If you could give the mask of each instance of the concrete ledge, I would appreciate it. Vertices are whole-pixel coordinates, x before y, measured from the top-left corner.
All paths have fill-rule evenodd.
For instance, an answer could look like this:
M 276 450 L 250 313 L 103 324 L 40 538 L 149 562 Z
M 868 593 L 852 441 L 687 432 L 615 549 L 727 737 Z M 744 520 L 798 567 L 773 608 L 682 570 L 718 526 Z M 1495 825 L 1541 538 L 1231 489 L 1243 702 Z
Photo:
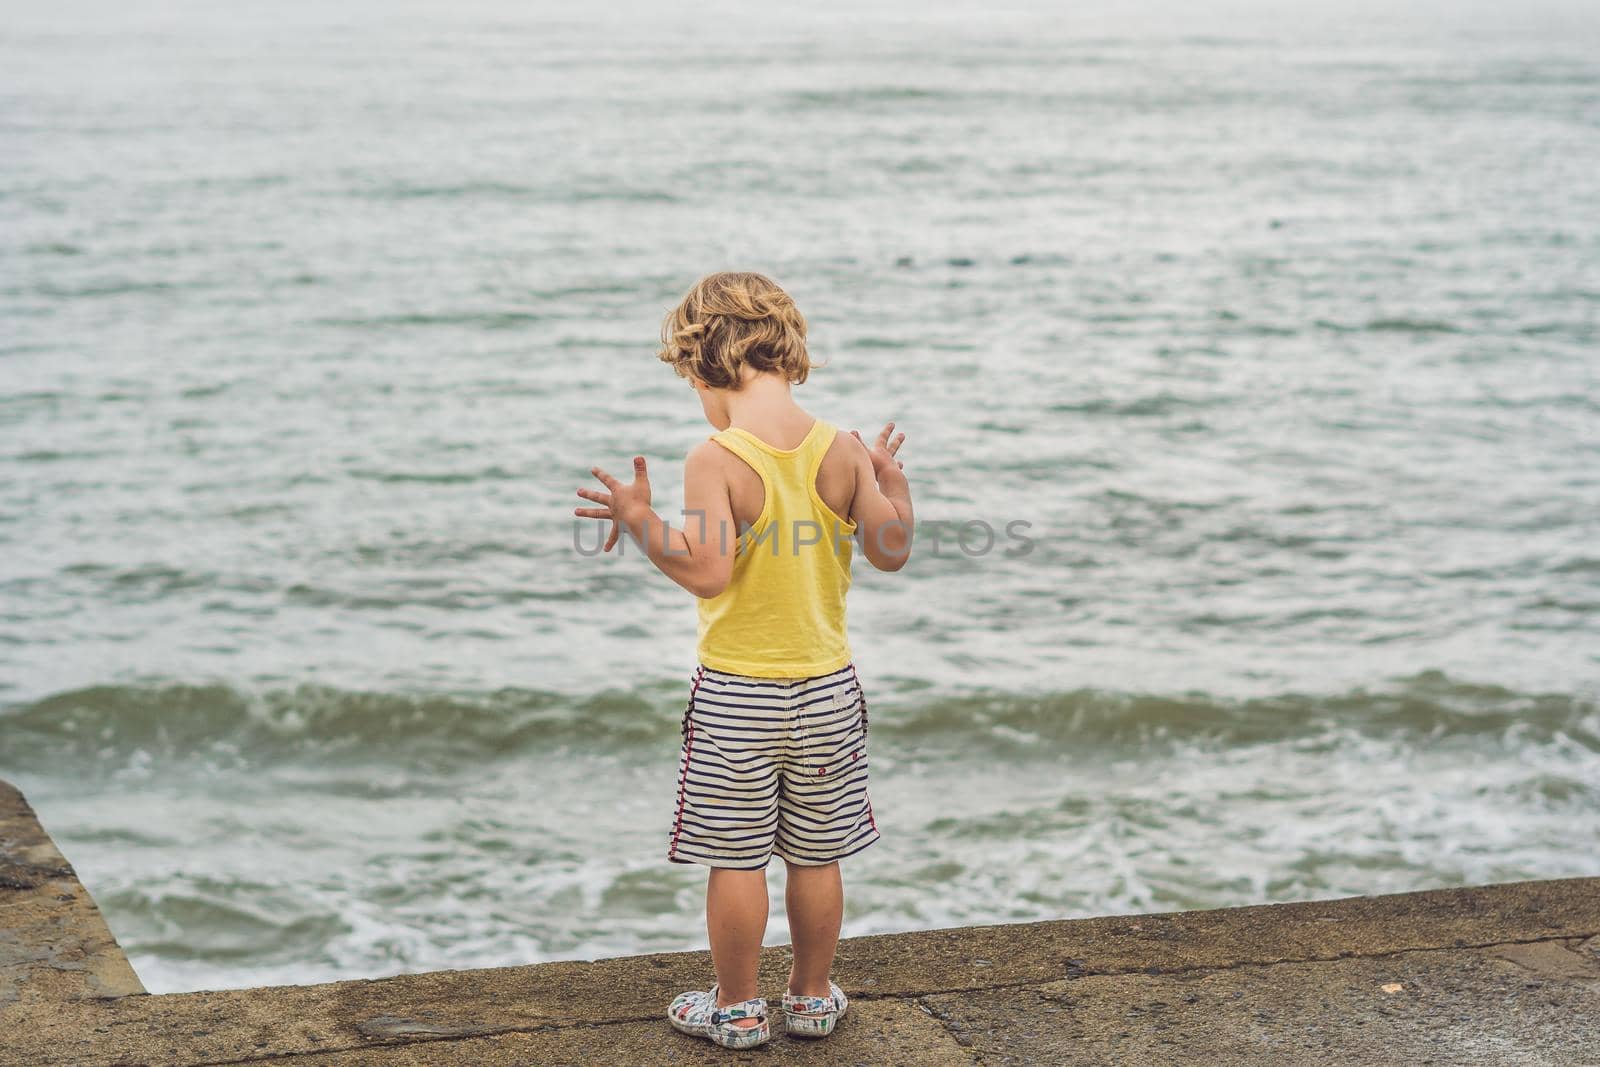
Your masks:
M 968 928 L 849 939 L 842 943 L 835 977 L 855 998 L 838 1033 L 818 1044 L 778 1037 L 761 1049 L 735 1054 L 671 1032 L 662 1015 L 677 991 L 706 986 L 711 965 L 705 952 L 418 974 L 316 985 L 121 997 L 17 998 L 0 1009 L 0 1064 L 219 1064 L 281 1059 L 305 1065 L 781 1062 L 933 1064 L 985 1063 L 1600 1064 L 1600 878 L 1536 882 L 1217 910 Z M 774 996 L 788 967 L 785 948 L 764 953 L 761 986 Z
M 143 993 L 144 989 L 74 870 L 53 844 L 22 794 L 8 783 L 0 782 L 0 1012 L 27 1004 L 54 1005 L 85 998 L 112 997 Z

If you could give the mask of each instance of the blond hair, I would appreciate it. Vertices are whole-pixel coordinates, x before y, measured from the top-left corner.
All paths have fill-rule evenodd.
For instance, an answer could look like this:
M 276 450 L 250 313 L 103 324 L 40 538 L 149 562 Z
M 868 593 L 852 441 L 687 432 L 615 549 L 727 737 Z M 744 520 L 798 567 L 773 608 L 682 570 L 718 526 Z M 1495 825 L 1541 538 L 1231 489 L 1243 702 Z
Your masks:
M 693 377 L 714 388 L 739 389 L 744 366 L 760 372 L 780 371 L 791 384 L 804 383 L 811 367 L 806 344 L 807 324 L 789 294 L 764 275 L 750 272 L 717 272 L 700 279 L 663 321 L 660 359 L 672 365 L 679 376 Z

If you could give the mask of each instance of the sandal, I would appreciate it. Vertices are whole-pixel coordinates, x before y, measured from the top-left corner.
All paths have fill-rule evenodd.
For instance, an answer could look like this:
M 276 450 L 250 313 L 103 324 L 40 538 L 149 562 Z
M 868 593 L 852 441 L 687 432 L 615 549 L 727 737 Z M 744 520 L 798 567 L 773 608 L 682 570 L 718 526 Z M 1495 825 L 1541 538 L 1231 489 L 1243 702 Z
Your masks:
M 718 987 L 714 983 L 709 991 L 691 991 L 680 994 L 672 1002 L 667 1013 L 669 1023 L 680 1032 L 706 1038 L 725 1048 L 746 1049 L 766 1043 L 772 1035 L 767 1015 L 767 1001 L 758 997 L 724 1007 L 716 1006 Z M 736 1024 L 733 1019 L 760 1019 L 756 1025 L 744 1026 Z
M 829 980 L 830 997 L 797 996 L 785 994 L 782 1000 L 786 1032 L 791 1036 L 817 1038 L 825 1037 L 835 1029 L 838 1022 L 846 1012 L 848 1000 L 838 985 Z

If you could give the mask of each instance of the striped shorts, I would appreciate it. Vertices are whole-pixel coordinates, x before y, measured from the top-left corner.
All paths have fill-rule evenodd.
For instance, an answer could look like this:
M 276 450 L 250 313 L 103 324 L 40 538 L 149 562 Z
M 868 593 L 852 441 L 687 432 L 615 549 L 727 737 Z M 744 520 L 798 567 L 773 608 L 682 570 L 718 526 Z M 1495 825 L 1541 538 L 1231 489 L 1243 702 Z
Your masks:
M 800 865 L 822 865 L 863 850 L 879 838 L 868 793 L 865 699 L 853 664 L 823 676 L 792 680 L 754 678 L 700 667 L 694 675 L 684 718 L 676 810 L 668 847 L 669 860 L 721 868 L 756 869 L 765 867 L 773 854 Z

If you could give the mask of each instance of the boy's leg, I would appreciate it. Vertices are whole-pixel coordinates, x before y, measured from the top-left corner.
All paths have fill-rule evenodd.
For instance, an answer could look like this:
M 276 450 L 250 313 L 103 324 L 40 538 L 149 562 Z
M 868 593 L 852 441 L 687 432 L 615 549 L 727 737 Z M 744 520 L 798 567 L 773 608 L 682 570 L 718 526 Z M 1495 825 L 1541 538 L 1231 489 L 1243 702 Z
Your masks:
M 843 894 L 840 867 L 837 861 L 820 866 L 795 864 L 786 860 L 787 882 L 785 898 L 792 945 L 793 962 L 787 991 L 793 995 L 830 997 L 829 977 L 841 927 L 843 911 Z
M 707 927 L 718 986 L 718 1007 L 725 1007 L 757 996 L 759 956 L 768 916 L 768 899 L 765 868 L 750 870 L 710 868 L 706 898 Z M 759 1021 L 754 1019 L 735 1020 L 737 1025 L 757 1025 Z

